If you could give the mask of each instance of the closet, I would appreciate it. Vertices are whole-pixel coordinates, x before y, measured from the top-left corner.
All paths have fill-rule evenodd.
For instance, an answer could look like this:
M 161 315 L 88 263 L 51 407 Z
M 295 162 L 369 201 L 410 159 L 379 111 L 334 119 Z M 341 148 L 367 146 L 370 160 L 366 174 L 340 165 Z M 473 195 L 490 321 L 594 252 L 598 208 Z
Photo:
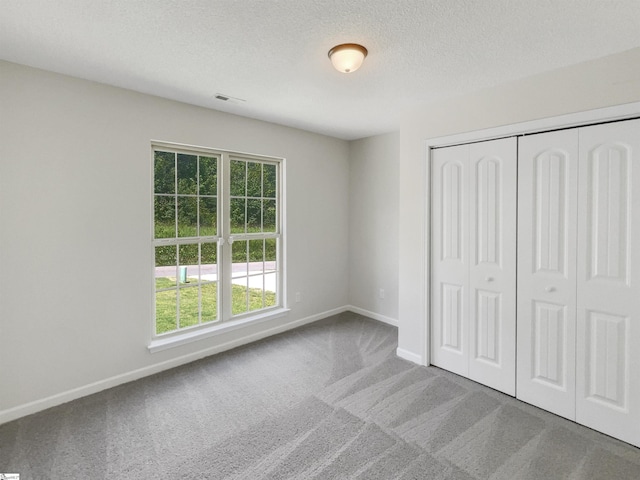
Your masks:
M 640 120 L 629 120 L 436 149 L 432 151 L 431 340 L 432 363 L 465 376 L 557 414 L 636 445 L 640 446 Z

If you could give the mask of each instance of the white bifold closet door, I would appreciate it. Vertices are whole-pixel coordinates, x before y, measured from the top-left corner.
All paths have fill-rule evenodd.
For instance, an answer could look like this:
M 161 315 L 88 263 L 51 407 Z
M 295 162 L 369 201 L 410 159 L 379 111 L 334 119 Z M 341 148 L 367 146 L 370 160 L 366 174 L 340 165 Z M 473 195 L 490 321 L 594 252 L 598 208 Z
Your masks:
M 623 440 L 640 446 L 640 119 L 528 136 L 519 140 L 518 269 L 518 356 L 517 393 L 518 398 Z
M 640 447 L 640 119 L 581 128 L 579 132 L 580 155 L 578 200 L 577 297 L 577 339 L 576 418 L 578 422 L 636 445 Z
M 432 152 L 432 259 L 431 265 L 432 343 L 432 363 L 511 395 L 515 395 L 516 255 L 516 195 L 517 143 L 515 137 L 438 149 Z
M 575 421 L 576 261 L 577 199 L 578 164 L 579 149 L 577 130 L 565 130 L 528 136 L 519 139 L 518 164 L 518 285 L 517 398 Z

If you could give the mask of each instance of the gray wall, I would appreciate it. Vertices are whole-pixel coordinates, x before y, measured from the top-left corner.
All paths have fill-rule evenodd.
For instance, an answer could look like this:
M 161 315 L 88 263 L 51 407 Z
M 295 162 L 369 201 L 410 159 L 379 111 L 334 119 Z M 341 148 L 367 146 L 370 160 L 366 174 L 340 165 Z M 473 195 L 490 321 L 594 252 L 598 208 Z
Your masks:
M 367 312 L 372 316 L 394 324 L 398 321 L 398 209 L 399 135 L 398 132 L 366 138 L 350 142 L 349 167 L 349 239 L 350 305 Z M 380 289 L 384 290 L 384 299 L 380 295 Z
M 0 155 L 0 289 L 0 421 L 206 355 L 269 331 L 311 319 L 348 305 L 348 232 L 349 144 L 345 141 L 222 113 L 0 61 L 1 136 Z M 152 329 L 152 227 L 150 143 L 152 139 L 283 157 L 287 158 L 287 205 L 288 292 L 291 302 L 300 291 L 304 301 L 290 304 L 291 312 L 284 317 L 153 354 L 147 351 Z

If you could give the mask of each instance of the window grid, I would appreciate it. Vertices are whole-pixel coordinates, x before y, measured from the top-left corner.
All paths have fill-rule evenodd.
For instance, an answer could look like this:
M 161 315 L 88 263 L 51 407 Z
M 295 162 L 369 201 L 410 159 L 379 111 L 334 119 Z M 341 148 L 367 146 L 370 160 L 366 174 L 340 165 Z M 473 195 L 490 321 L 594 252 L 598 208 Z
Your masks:
M 216 275 L 219 270 L 218 253 L 218 223 L 217 201 L 218 197 L 217 173 L 220 157 L 165 151 L 161 149 L 155 149 L 154 160 L 154 241 L 156 257 L 156 334 L 217 321 L 219 317 L 218 278 L 214 280 L 203 279 L 202 269 L 203 245 L 211 245 L 214 249 L 213 262 L 216 266 Z M 167 270 L 173 269 L 175 281 L 165 287 L 158 288 L 158 248 L 164 249 L 171 248 L 176 250 L 170 255 L 174 260 Z M 172 199 L 173 213 L 173 235 L 169 236 L 167 231 L 158 231 L 157 216 L 158 198 Z M 172 167 L 173 185 L 169 192 L 158 192 L 158 158 L 167 160 L 172 157 Z M 208 162 L 216 181 L 206 189 L 202 184 L 201 165 Z M 206 232 L 203 224 L 204 216 L 202 200 L 212 200 L 210 214 L 214 212 L 214 219 L 208 222 L 212 230 Z M 181 206 L 187 204 L 195 213 L 195 222 L 184 222 Z M 167 292 L 174 292 L 175 298 L 174 320 L 168 320 L 174 300 L 159 302 L 163 297 L 168 296 Z M 215 312 L 203 319 L 204 301 L 213 303 Z M 195 174 L 189 175 L 182 174 L 184 161 L 191 163 L 195 168 Z M 214 298 L 203 297 L 203 288 L 207 291 L 212 284 L 216 286 Z M 163 313 L 159 314 L 160 307 L 164 308 Z M 204 233 L 211 233 L 214 235 L 200 235 Z M 216 195 L 211 194 L 212 186 Z M 164 307 L 169 303 L 169 311 Z M 186 180 L 181 185 L 180 180 Z M 160 277 L 166 279 L 172 277 Z
M 277 285 L 279 280 L 278 276 L 277 241 L 279 237 L 277 226 L 278 214 L 277 195 L 278 187 L 276 166 L 268 163 L 242 159 L 233 158 L 231 171 L 242 172 L 243 179 L 241 190 L 238 182 L 232 184 L 230 197 L 232 202 L 242 201 L 244 205 L 241 226 L 238 225 L 238 218 L 231 218 L 231 229 L 234 242 L 241 242 L 244 260 L 239 263 L 237 254 L 233 255 L 235 283 L 241 283 L 246 287 L 244 293 L 244 300 L 241 305 L 239 298 L 234 297 L 232 315 L 237 316 L 260 309 L 269 308 L 278 304 L 278 289 L 270 286 Z M 251 201 L 259 203 L 259 218 L 258 231 L 253 231 L 252 224 L 252 216 L 249 207 Z M 273 216 L 272 228 L 265 231 L 265 220 L 266 202 L 272 202 Z M 267 254 L 266 247 L 268 239 L 272 242 L 274 254 L 271 259 Z M 272 173 L 271 189 L 265 180 L 265 172 L 268 168 Z M 254 179 L 259 168 L 259 180 L 257 190 L 250 182 Z M 274 267 L 267 271 L 267 261 L 274 262 Z M 242 268 L 242 275 L 238 275 L 239 270 L 238 265 L 243 263 L 247 264 Z M 256 295 L 256 290 L 259 290 L 259 303 L 251 297 Z M 256 242 L 260 242 L 260 248 L 256 249 Z M 259 249 L 259 255 L 255 254 Z M 271 280 L 268 286 L 267 280 Z M 242 168 L 237 167 L 242 164 Z
M 175 260 L 171 265 L 175 279 L 174 283 L 161 285 L 156 281 L 156 316 L 158 316 L 158 296 L 175 294 L 175 321 L 161 329 L 156 318 L 156 335 L 176 332 L 184 329 L 227 319 L 243 317 L 257 312 L 281 306 L 280 241 L 280 161 L 259 159 L 249 156 L 220 153 L 214 154 L 194 151 L 184 152 L 155 146 L 154 155 L 172 156 L 173 170 L 173 181 L 167 191 L 158 191 L 158 170 L 154 163 L 154 243 L 157 258 L 158 249 L 174 247 Z M 162 201 L 173 209 L 173 236 L 169 236 L 166 229 L 159 232 L 157 210 Z M 210 263 L 203 263 L 203 245 L 215 245 L 214 260 L 216 275 L 213 281 L 203 269 Z M 208 159 L 209 172 L 215 176 L 215 190 L 211 190 L 211 182 L 203 189 L 206 176 L 201 168 L 202 159 Z M 211 302 L 211 292 L 204 292 L 215 285 L 215 317 L 205 312 L 203 301 Z M 188 292 L 196 292 L 197 315 L 185 315 L 188 308 L 193 308 L 193 299 L 187 299 Z M 196 263 L 184 252 L 194 246 L 196 250 Z M 214 217 L 205 219 L 204 211 L 214 213 Z M 242 246 L 243 253 L 237 254 L 237 246 Z M 183 212 L 193 212 L 190 218 Z

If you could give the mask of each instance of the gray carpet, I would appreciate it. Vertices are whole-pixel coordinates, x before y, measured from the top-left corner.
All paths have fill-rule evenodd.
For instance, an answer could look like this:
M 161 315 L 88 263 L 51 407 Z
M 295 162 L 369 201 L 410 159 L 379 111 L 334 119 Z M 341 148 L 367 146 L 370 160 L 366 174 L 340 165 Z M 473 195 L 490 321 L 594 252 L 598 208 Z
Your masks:
M 0 426 L 0 472 L 20 472 L 23 479 L 361 479 L 365 480 L 453 479 L 569 479 L 573 480 L 618 479 L 640 479 L 640 450 L 439 369 L 416 366 L 395 357 L 397 329 L 354 314 L 344 314 L 126 385 L 124 385 Z

